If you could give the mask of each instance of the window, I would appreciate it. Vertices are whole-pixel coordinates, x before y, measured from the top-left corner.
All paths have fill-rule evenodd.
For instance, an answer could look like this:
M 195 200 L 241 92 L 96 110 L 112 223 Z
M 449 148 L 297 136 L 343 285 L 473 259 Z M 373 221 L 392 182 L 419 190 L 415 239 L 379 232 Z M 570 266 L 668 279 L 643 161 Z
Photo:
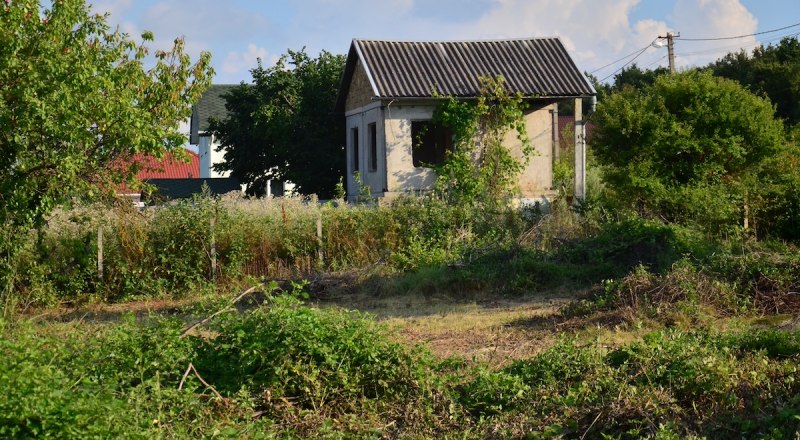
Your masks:
M 359 130 L 356 126 L 351 129 L 352 154 L 352 167 L 354 173 L 359 172 Z
M 412 135 L 412 152 L 413 166 L 418 167 L 440 164 L 444 162 L 446 151 L 453 149 L 453 135 L 450 129 L 430 121 L 412 121 L 411 127 Z
M 285 182 L 273 179 L 269 181 L 270 189 L 270 194 L 274 197 L 283 197 L 285 194 L 285 188 L 284 183 Z
M 368 143 L 369 153 L 369 171 L 373 172 L 377 171 L 378 165 L 377 138 L 377 134 L 376 123 L 369 123 L 368 126 Z

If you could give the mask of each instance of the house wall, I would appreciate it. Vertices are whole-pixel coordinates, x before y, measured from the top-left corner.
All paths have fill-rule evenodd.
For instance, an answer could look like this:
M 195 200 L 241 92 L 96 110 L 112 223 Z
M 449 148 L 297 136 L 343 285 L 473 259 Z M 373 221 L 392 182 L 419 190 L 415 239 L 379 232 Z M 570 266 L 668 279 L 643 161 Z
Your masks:
M 352 78 L 345 105 L 345 112 L 347 112 L 366 106 L 371 103 L 374 93 L 370 84 L 363 65 L 359 59 L 356 65 Z
M 357 198 L 360 192 L 361 185 L 369 186 L 372 197 L 382 197 L 387 190 L 386 153 L 386 143 L 385 145 L 383 110 L 378 102 L 361 108 L 346 116 L 347 130 L 346 139 L 347 177 L 347 195 L 350 200 Z M 375 140 L 376 168 L 371 167 L 371 153 L 370 124 L 375 124 Z M 358 130 L 358 171 L 360 182 L 355 179 L 354 134 L 354 128 Z
M 386 198 L 393 198 L 404 193 L 432 189 L 435 183 L 436 175 L 432 169 L 413 166 L 411 122 L 415 120 L 431 120 L 435 106 L 430 104 L 410 105 L 400 105 L 389 103 L 384 110 L 385 126 L 384 133 L 386 140 L 387 193 Z
M 372 196 L 390 200 L 404 194 L 433 189 L 437 175 L 431 168 L 413 166 L 411 121 L 432 119 L 435 108 L 434 104 L 424 102 L 410 103 L 387 102 L 381 103 L 375 102 L 364 107 L 353 110 L 346 114 L 347 128 L 347 179 L 348 199 L 355 200 L 359 194 L 360 186 L 354 177 L 353 127 L 358 129 L 358 147 L 359 174 L 363 184 L 369 186 Z M 553 123 L 551 113 L 555 106 L 551 104 L 533 109 L 525 114 L 525 124 L 529 138 L 535 150 L 519 179 L 519 189 L 522 199 L 537 201 L 554 196 L 552 180 Z M 369 149 L 368 128 L 370 123 L 375 123 L 377 128 L 378 167 L 373 171 L 369 169 Z M 522 158 L 521 143 L 514 133 L 508 133 L 504 142 L 518 158 Z
M 200 161 L 200 178 L 210 178 L 229 177 L 231 171 L 220 172 L 214 171 L 212 167 L 214 164 L 221 163 L 224 157 L 224 152 L 215 151 L 220 145 L 214 141 L 213 136 L 207 135 L 201 135 L 199 138 L 198 149 L 198 153 Z
M 384 108 L 385 124 L 387 175 L 387 190 L 385 197 L 392 198 L 404 193 L 433 189 L 437 175 L 431 169 L 422 167 L 413 167 L 411 122 L 415 120 L 431 120 L 435 106 L 430 104 L 408 105 L 398 105 L 394 103 Z M 536 152 L 530 158 L 520 177 L 519 184 L 520 195 L 524 199 L 539 200 L 543 198 L 549 198 L 555 194 L 552 188 L 553 167 L 552 169 L 553 129 L 551 111 L 555 106 L 551 104 L 528 111 L 525 115 L 525 125 L 530 140 Z M 517 137 L 515 132 L 509 132 L 504 142 L 517 158 L 522 158 L 522 144 Z
M 525 117 L 525 125 L 529 139 L 536 152 L 531 156 L 527 165 L 520 176 L 519 185 L 520 194 L 523 199 L 534 199 L 549 198 L 555 195 L 553 188 L 553 125 L 551 111 L 555 109 L 555 103 L 526 112 Z M 517 158 L 522 158 L 521 149 L 522 145 L 515 132 L 506 134 L 505 145 L 509 146 Z

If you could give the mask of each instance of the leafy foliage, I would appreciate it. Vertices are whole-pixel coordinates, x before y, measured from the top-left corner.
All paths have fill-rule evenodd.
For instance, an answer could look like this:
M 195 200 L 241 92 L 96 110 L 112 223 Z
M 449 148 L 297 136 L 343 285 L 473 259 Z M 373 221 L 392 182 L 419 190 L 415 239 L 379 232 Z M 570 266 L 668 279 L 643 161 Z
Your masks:
M 448 154 L 444 164 L 436 168 L 438 176 L 437 188 L 449 202 L 466 206 L 481 206 L 492 212 L 506 205 L 515 192 L 517 179 L 534 150 L 527 136 L 524 120 L 526 105 L 520 96 L 508 93 L 503 77 L 480 77 L 481 89 L 478 98 L 474 102 L 448 98 L 435 110 L 434 119 L 453 130 L 455 142 L 454 150 Z M 504 143 L 509 131 L 515 132 L 521 144 L 521 157 L 516 156 Z
M 2 151 L 0 166 L 0 222 L 25 225 L 39 224 L 52 208 L 76 195 L 91 194 L 96 186 L 112 176 L 107 176 L 111 162 L 122 156 L 143 152 L 160 157 L 165 149 L 174 149 L 184 144 L 185 138 L 178 130 L 178 124 L 190 116 L 190 107 L 210 81 L 209 54 L 203 54 L 197 64 L 192 65 L 180 38 L 170 52 L 158 51 L 155 55 L 157 64 L 147 71 L 142 64 L 149 50 L 118 31 L 111 32 L 103 16 L 90 15 L 88 6 L 81 0 L 59 1 L 42 10 L 38 0 L 8 1 L 0 10 L 0 91 L 3 97 L 0 112 L 0 147 Z M 142 35 L 144 42 L 152 40 L 152 34 L 146 32 Z
M 627 88 L 639 89 L 653 85 L 658 77 L 669 74 L 669 69 L 662 67 L 658 67 L 654 69 L 642 69 L 635 62 L 629 66 L 622 68 L 619 73 L 615 74 L 613 84 L 601 83 L 597 78 L 590 74 L 588 76 L 597 92 L 597 99 L 601 102 L 613 93 L 621 91 Z
M 0 273 L 4 300 L 11 301 L 10 291 L 20 268 L 16 266 L 17 256 L 25 250 L 24 242 L 30 227 L 41 227 L 54 208 L 75 198 L 90 198 L 99 194 L 115 192 L 115 184 L 131 176 L 133 170 L 119 166 L 120 160 L 139 152 L 161 157 L 166 150 L 176 150 L 186 141 L 177 126 L 190 115 L 190 106 L 211 81 L 210 54 L 204 53 L 194 65 L 185 53 L 183 39 L 177 39 L 172 50 L 155 52 L 155 65 L 148 70 L 143 66 L 149 50 L 142 44 L 138 44 L 119 31 L 110 31 L 103 15 L 92 15 L 83 0 L 55 1 L 48 7 L 42 7 L 38 0 L 6 1 L 0 8 L 0 127 L 0 225 L 2 229 Z M 151 41 L 154 35 L 146 31 L 142 36 L 144 42 Z
M 224 161 L 216 166 L 219 171 L 230 170 L 232 176 L 247 184 L 250 195 L 263 195 L 266 190 L 266 182 L 271 179 L 288 180 L 296 184 L 299 191 L 305 194 L 316 194 L 324 199 L 334 196 L 336 184 L 344 173 L 344 122 L 332 113 L 344 67 L 344 57 L 323 51 L 317 58 L 311 58 L 304 50 L 290 51 L 278 60 L 275 66 L 264 68 L 261 63 L 252 71 L 253 85 L 243 84 L 226 95 L 228 115 L 224 121 L 211 121 L 210 128 L 225 150 Z
M 592 142 L 599 162 L 605 166 L 605 179 L 613 189 L 612 200 L 621 207 L 632 209 L 646 217 L 660 217 L 669 221 L 696 222 L 715 232 L 742 223 L 743 210 L 755 206 L 760 187 L 754 184 L 771 171 L 765 164 L 784 149 L 783 126 L 773 116 L 773 110 L 769 102 L 750 93 L 733 81 L 714 77 L 709 74 L 689 71 L 675 75 L 659 77 L 652 86 L 641 89 L 627 89 L 612 95 L 598 106 L 594 119 L 596 126 Z
M 737 81 L 755 93 L 767 96 L 777 106 L 777 115 L 785 120 L 788 125 L 795 125 L 800 123 L 800 40 L 795 36 L 782 39 L 778 45 L 759 46 L 749 55 L 744 51 L 729 54 L 714 63 L 710 64 L 708 68 L 713 74 Z

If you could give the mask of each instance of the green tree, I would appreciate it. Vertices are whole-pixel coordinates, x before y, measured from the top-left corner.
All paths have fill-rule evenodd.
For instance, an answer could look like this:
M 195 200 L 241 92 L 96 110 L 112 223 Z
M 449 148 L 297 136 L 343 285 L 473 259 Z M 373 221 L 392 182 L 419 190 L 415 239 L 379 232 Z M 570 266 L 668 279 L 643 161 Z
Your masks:
M 598 161 L 604 166 L 604 178 L 611 187 L 611 200 L 644 216 L 680 222 L 694 222 L 714 230 L 741 224 L 744 216 L 760 212 L 755 205 L 762 193 L 764 181 L 775 175 L 767 163 L 786 150 L 782 123 L 774 118 L 774 110 L 770 102 L 749 92 L 737 82 L 694 71 L 688 71 L 679 74 L 658 77 L 653 85 L 638 89 L 628 88 L 613 94 L 600 103 L 593 119 L 595 126 L 592 143 Z
M 184 144 L 186 139 L 178 130 L 179 124 L 191 115 L 191 105 L 211 81 L 210 55 L 204 53 L 194 65 L 184 51 L 184 42 L 178 38 L 170 51 L 155 51 L 155 64 L 149 70 L 143 66 L 149 50 L 117 30 L 111 31 L 104 15 L 93 15 L 83 0 L 59 0 L 43 6 L 37 0 L 13 0 L 0 5 L 0 166 L 0 225 L 3 235 L 0 246 L 4 255 L 0 264 L 0 279 L 8 290 L 18 238 L 30 228 L 40 226 L 53 208 L 76 197 L 94 196 L 104 190 L 108 192 L 132 170 L 112 165 L 126 156 L 141 152 L 159 156 Z M 148 31 L 141 37 L 144 42 L 154 39 Z
M 337 183 L 344 174 L 345 158 L 344 142 L 345 130 L 343 118 L 332 114 L 346 58 L 323 51 L 315 60 L 303 51 L 290 51 L 280 58 L 275 66 L 264 68 L 260 62 L 252 71 L 253 85 L 243 84 L 227 94 L 228 117 L 221 121 L 211 120 L 210 128 L 225 150 L 224 161 L 216 166 L 219 171 L 230 170 L 232 176 L 249 185 L 248 194 L 263 196 L 268 179 L 288 180 L 296 184 L 301 193 L 318 195 L 323 198 L 333 197 Z
M 778 45 L 759 46 L 749 55 L 744 51 L 728 54 L 716 62 L 709 65 L 708 69 L 716 75 L 738 81 L 754 93 L 766 95 L 777 107 L 777 113 L 779 117 L 784 118 L 789 125 L 794 125 L 800 123 L 800 41 L 796 36 L 784 38 Z

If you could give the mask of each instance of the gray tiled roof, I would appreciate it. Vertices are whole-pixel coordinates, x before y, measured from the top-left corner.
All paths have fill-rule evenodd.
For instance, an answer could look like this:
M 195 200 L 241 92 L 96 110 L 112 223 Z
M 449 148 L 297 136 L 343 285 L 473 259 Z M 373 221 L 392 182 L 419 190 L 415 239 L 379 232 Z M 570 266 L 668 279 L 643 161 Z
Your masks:
M 528 97 L 574 97 L 595 95 L 594 89 L 575 64 L 558 38 L 531 38 L 528 39 L 437 42 L 429 41 L 411 42 L 354 39 L 351 45 L 339 98 L 337 109 L 342 110 L 356 62 L 359 58 L 366 69 L 376 98 L 422 98 L 431 96 L 434 90 L 440 94 L 459 97 L 472 97 L 479 93 L 478 77 L 502 75 L 512 93 L 519 92 Z
M 199 144 L 199 134 L 208 130 L 209 122 L 209 118 L 223 119 L 227 116 L 226 101 L 223 95 L 235 88 L 240 86 L 237 84 L 221 84 L 217 85 L 212 85 L 204 93 L 200 99 L 193 107 L 190 127 L 191 131 L 190 136 L 190 144 Z

